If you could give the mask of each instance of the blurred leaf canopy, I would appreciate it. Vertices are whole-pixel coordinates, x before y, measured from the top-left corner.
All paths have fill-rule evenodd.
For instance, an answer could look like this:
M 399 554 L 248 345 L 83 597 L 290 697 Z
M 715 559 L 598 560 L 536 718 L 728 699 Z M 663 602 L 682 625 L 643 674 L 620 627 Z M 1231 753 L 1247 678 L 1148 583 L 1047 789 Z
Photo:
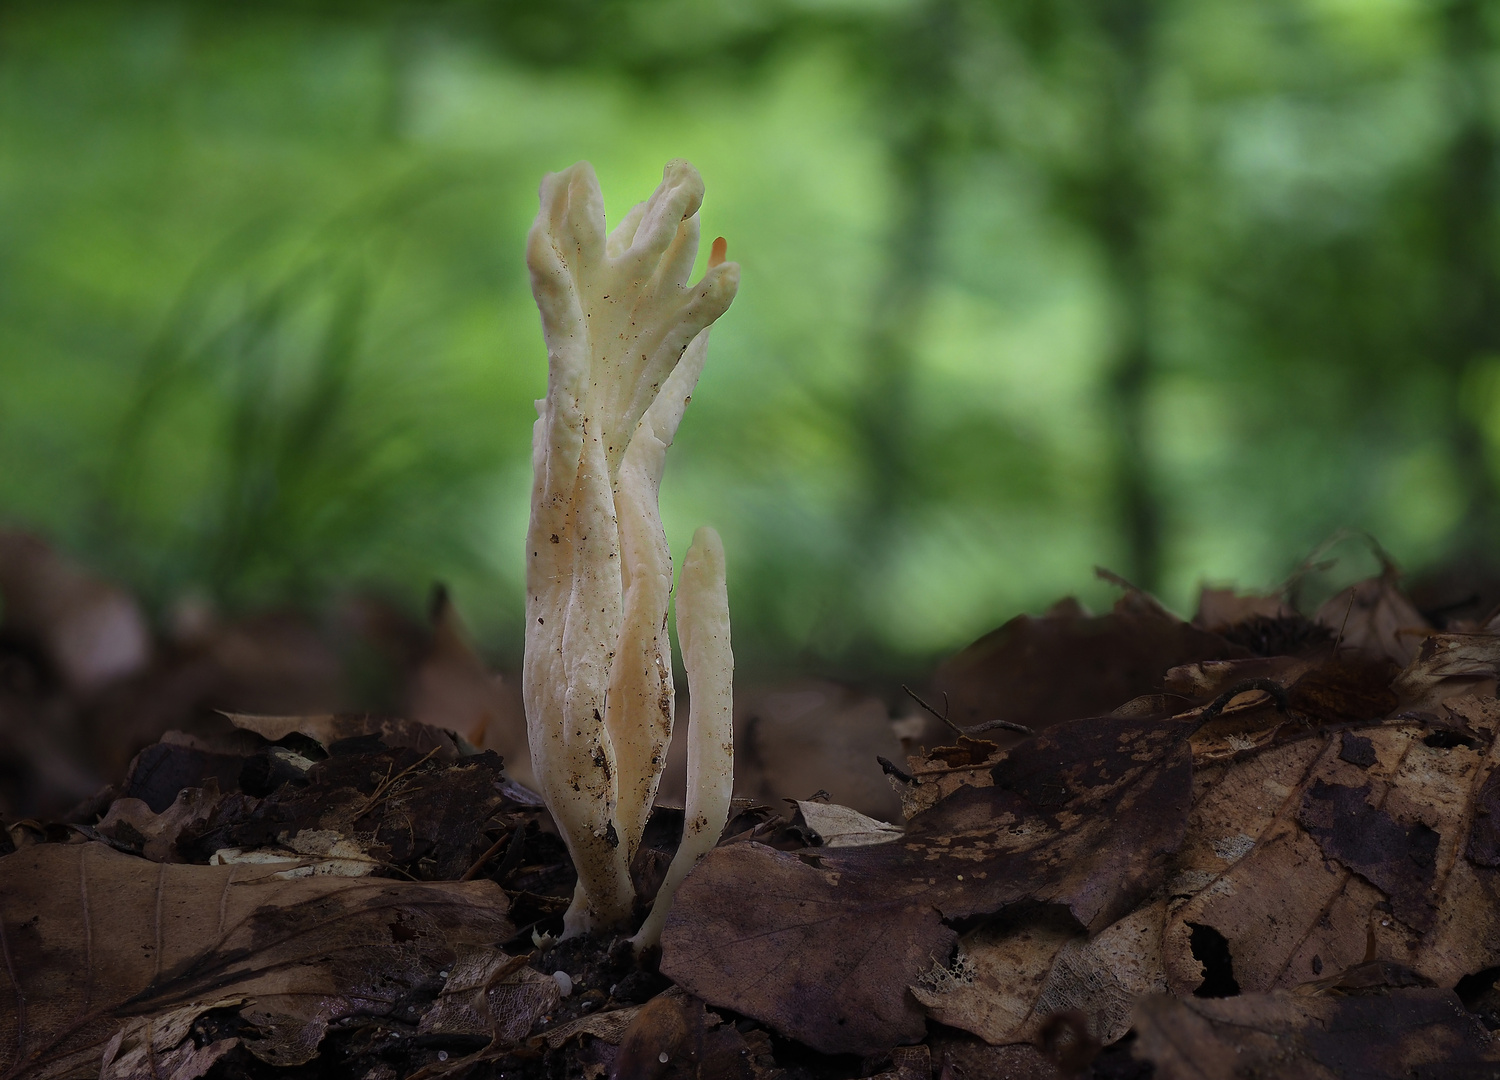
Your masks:
M 463 0 L 427 4 L 326 0 L 235 9 L 208 3 L 9 4 L 0 8 L 0 517 L 33 526 L 140 590 L 159 613 L 191 595 L 234 609 L 276 602 L 316 606 L 340 589 L 372 586 L 414 605 L 433 580 L 446 580 L 483 639 L 502 657 L 518 655 L 532 401 L 545 387 L 545 360 L 521 254 L 541 174 L 585 158 L 597 166 L 612 221 L 652 190 L 668 158 L 690 158 L 706 178 L 705 234 L 726 236 L 745 277 L 671 456 L 662 504 L 676 552 L 701 521 L 720 527 L 729 553 L 738 650 L 752 664 L 909 665 L 1070 591 L 1107 601 L 1088 568 L 1103 563 L 1187 609 L 1201 580 L 1270 586 L 1335 528 L 1369 529 L 1408 569 L 1493 565 L 1500 548 L 1500 286 L 1496 267 L 1498 7 L 1483 0 Z

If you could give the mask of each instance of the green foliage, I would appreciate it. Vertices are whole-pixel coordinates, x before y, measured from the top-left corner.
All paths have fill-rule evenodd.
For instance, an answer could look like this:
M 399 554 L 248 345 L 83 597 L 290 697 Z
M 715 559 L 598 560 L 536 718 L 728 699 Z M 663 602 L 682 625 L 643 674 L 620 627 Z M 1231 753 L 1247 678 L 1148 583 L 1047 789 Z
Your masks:
M 668 470 L 662 506 L 678 554 L 699 521 L 719 526 L 729 555 L 737 643 L 749 664 L 910 665 L 1073 589 L 1106 601 L 1089 568 L 1109 564 L 1187 608 L 1200 579 L 1270 585 L 1336 527 L 1371 529 L 1408 568 L 1487 556 L 1497 548 L 1496 469 L 1500 467 L 1500 323 L 1496 307 L 1494 14 L 1477 0 L 1417 3 L 918 0 L 564 4 L 469 3 L 279 5 L 251 15 L 208 4 L 10 6 L 0 26 L 0 515 L 37 526 L 143 591 L 159 611 L 192 594 L 236 609 L 270 602 L 317 606 L 344 587 L 377 587 L 414 605 L 433 579 L 446 580 L 489 644 L 512 657 L 518 644 L 531 411 L 546 370 L 521 254 L 540 175 L 586 157 L 597 167 L 613 219 L 653 188 L 668 157 L 693 159 L 708 182 L 705 225 L 745 267 L 742 294 L 720 328 Z

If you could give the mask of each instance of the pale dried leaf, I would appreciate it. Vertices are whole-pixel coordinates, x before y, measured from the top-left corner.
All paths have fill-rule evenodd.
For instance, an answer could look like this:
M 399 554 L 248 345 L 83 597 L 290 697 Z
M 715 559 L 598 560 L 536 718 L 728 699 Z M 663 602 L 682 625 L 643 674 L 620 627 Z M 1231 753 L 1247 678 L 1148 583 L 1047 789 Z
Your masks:
M 797 801 L 796 805 L 805 823 L 821 840 L 823 846 L 832 848 L 866 846 L 886 843 L 899 839 L 904 834 L 900 827 L 867 816 L 849 807 L 819 802 Z

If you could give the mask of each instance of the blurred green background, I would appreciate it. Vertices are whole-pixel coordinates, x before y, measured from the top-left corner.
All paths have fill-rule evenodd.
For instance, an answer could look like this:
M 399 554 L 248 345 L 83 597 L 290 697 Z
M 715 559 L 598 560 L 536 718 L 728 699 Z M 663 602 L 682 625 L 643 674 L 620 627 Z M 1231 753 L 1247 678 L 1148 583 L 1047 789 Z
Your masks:
M 545 357 L 522 256 L 541 175 L 584 158 L 596 165 L 612 221 L 653 189 L 668 158 L 688 157 L 705 176 L 704 235 L 724 235 L 744 277 L 669 461 L 662 508 L 678 557 L 697 523 L 717 524 L 729 553 L 737 651 L 747 667 L 908 668 L 1067 592 L 1108 603 L 1090 568 L 1106 564 L 1190 615 L 1200 581 L 1271 586 L 1335 528 L 1369 529 L 1408 570 L 1483 572 L 1500 548 L 1500 295 L 1496 265 L 1500 10 L 1478 0 L 486 0 L 425 4 L 7 3 L 0 7 L 0 519 L 33 527 L 138 591 L 160 618 L 188 598 L 236 611 L 275 603 L 317 608 L 342 589 L 374 588 L 417 610 L 432 581 L 444 580 L 490 655 L 508 666 L 518 657 L 532 401 L 545 387 Z

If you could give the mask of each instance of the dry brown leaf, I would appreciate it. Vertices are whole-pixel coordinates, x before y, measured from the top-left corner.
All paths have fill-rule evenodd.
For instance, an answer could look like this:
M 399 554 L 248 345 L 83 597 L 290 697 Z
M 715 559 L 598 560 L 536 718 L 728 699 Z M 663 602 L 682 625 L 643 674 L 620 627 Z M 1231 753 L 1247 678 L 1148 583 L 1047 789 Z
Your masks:
M 775 1067 L 769 1039 L 764 1031 L 740 1032 L 736 1026 L 723 1023 L 718 1015 L 706 1010 L 702 1001 L 673 986 L 643 1005 L 594 1017 L 584 1017 L 570 1025 L 566 1038 L 585 1033 L 619 1047 L 600 1054 L 609 1061 L 608 1080 L 782 1080 L 787 1074 Z M 555 1041 L 548 1035 L 548 1045 L 560 1046 L 564 1040 Z M 930 1079 L 930 1070 L 921 1079 Z
M 954 961 L 948 965 L 937 964 L 910 988 L 915 998 L 941 1023 L 977 1034 L 993 1045 L 1031 1041 L 1035 1033 L 1034 1007 L 1059 951 L 1079 935 L 1076 925 L 1060 912 L 1041 912 L 1022 919 L 1018 926 L 1007 921 L 971 932 L 960 939 Z
M 196 1040 L 188 1037 L 193 1024 L 205 1010 L 202 1005 L 191 1005 L 156 1016 L 126 1019 L 101 1055 L 99 1075 L 104 1080 L 194 1080 L 209 1070 L 219 1059 L 241 1043 L 237 1037 L 222 1038 L 199 1046 Z M 243 1003 L 238 997 L 209 1003 L 209 1009 L 237 1006 Z
M 977 1034 L 993 1045 L 1036 1042 L 1048 1017 L 1073 1011 L 1086 1018 L 1091 1036 L 1101 1044 L 1114 1043 L 1129 1030 L 1132 1003 L 1137 996 L 1167 989 L 1160 951 L 1166 901 L 1157 901 L 1137 910 L 1090 938 L 1065 919 L 1043 912 L 993 924 L 963 936 L 955 963 L 928 973 L 911 991 L 936 1021 Z
M 1336 722 L 1374 720 L 1385 716 L 1398 707 L 1399 699 L 1390 685 L 1397 672 L 1394 662 L 1382 657 L 1369 659 L 1361 654 L 1347 651 L 1333 655 L 1298 678 L 1287 690 L 1287 704 L 1300 717 Z
M 1493 1077 L 1500 1059 L 1500 1047 L 1448 989 L 1397 989 L 1370 996 L 1306 997 L 1279 992 L 1215 1000 L 1158 996 L 1141 999 L 1136 1009 L 1136 1057 L 1154 1064 L 1154 1080 L 1200 1080 L 1223 1077 L 1275 1077 L 1279 1080 L 1407 1080 L 1412 1077 Z
M 1463 719 L 1455 715 L 1445 727 L 1404 720 L 1317 733 L 1199 770 L 1186 838 L 1173 860 L 1164 955 L 1169 987 L 1180 995 L 1289 988 L 1378 957 L 1405 964 L 1439 985 L 1452 986 L 1463 976 L 1500 962 L 1500 912 L 1493 870 L 1464 852 L 1484 830 L 1484 799 L 1498 757 L 1492 729 L 1472 736 L 1453 732 Z
M 447 732 L 426 723 L 401 718 L 372 716 L 368 714 L 325 714 L 286 716 L 254 715 L 239 713 L 224 713 L 235 727 L 252 732 L 271 742 L 277 742 L 295 733 L 311 739 L 327 749 L 344 740 L 364 738 L 390 749 L 405 748 L 432 755 L 432 759 L 440 763 L 451 762 L 461 756 L 457 744 Z
M 0 1077 L 45 1080 L 98 1076 L 106 1047 L 125 1055 L 146 1039 L 148 1067 L 170 1051 L 181 1051 L 182 1080 L 203 1062 L 180 1039 L 167 1046 L 162 1031 L 185 1032 L 194 1017 L 233 998 L 246 1025 L 239 1037 L 252 1054 L 273 1065 L 297 1065 L 313 1058 L 329 1022 L 362 1015 L 414 1022 L 463 950 L 487 950 L 513 933 L 503 892 L 491 882 L 417 884 L 385 880 L 320 878 L 280 881 L 271 867 L 154 864 L 90 843 L 32 846 L 0 859 L 0 912 L 8 1005 L 0 1010 Z
M 1275 619 L 1296 615 L 1282 595 L 1241 594 L 1232 589 L 1217 589 L 1205 586 L 1200 591 L 1197 613 L 1192 621 L 1197 626 L 1219 633 L 1253 618 Z
M 1130 592 L 1107 615 L 1092 617 L 1073 607 L 1038 617 L 1018 616 L 944 662 L 934 678 L 934 690 L 946 698 L 950 718 L 963 729 L 999 719 L 1036 729 L 1064 721 L 1104 714 L 1127 701 L 1160 690 L 1163 673 L 1172 668 L 1201 661 L 1249 657 L 1250 651 L 1172 616 L 1144 594 Z
M 1035 913 L 973 931 L 962 940 L 956 961 L 936 949 L 911 990 L 935 1019 L 999 1043 L 1035 1040 L 1051 1015 L 1078 1015 L 1104 1044 L 1125 1033 L 1132 997 L 1162 989 L 1215 994 L 1294 987 L 1376 958 L 1411 966 L 1412 977 L 1447 986 L 1500 960 L 1500 908 L 1493 879 L 1500 866 L 1500 773 L 1494 769 L 1500 704 L 1476 697 L 1449 697 L 1443 717 L 1380 719 L 1396 704 L 1389 658 L 1326 652 L 1321 658 L 1195 666 L 1177 673 L 1200 696 L 1210 691 L 1220 712 L 1204 725 L 1201 708 L 1166 722 L 1149 718 L 1165 701 L 1091 723 L 1189 731 L 1197 769 L 1187 836 L 1171 862 L 1170 899 L 1130 913 L 1099 934 L 1099 923 Z M 695 954 L 665 958 L 664 969 L 710 1000 L 748 1013 L 816 1046 L 871 1051 L 860 1039 L 873 1016 L 897 1039 L 916 1032 L 897 1000 L 878 991 L 909 959 L 901 948 L 938 941 L 942 932 L 921 922 L 928 903 L 947 919 L 1003 906 L 957 905 L 938 883 L 957 843 L 951 838 L 919 856 L 939 870 L 926 894 L 907 878 L 881 877 L 880 853 L 773 853 L 749 844 L 697 881 L 703 890 L 680 943 Z M 971 803 L 1003 822 L 1002 793 L 1021 790 L 1034 808 L 1076 796 L 1075 780 L 1090 768 L 1110 774 L 1102 756 L 1086 764 L 1082 725 L 1069 725 L 1006 751 L 972 738 L 913 761 L 905 797 L 920 810 L 923 796 L 937 806 L 915 817 L 900 850 L 937 833 L 928 824 Z M 1039 885 L 1020 899 L 1047 901 L 1046 868 L 1004 866 L 1008 852 L 990 850 L 970 869 Z M 770 882 L 774 893 L 765 911 L 742 916 L 714 906 L 709 891 L 731 896 L 738 882 Z M 1461 655 L 1411 667 L 1433 681 L 1467 678 L 1477 653 L 1470 642 Z M 715 963 L 720 981 L 793 987 L 779 1003 L 712 987 Z M 1306 718 L 1363 722 L 1319 732 Z M 718 952 L 711 959 L 688 939 L 688 927 Z M 1080 818 L 1111 813 L 1110 806 L 1079 806 Z M 1271 685 L 1234 693 L 1247 680 Z
M 512 957 L 490 947 L 461 949 L 433 1006 L 424 1013 L 417 1029 L 421 1035 L 472 1035 L 490 1037 L 495 1043 L 510 1043 L 526 1037 L 539 1019 L 553 1011 L 562 998 L 557 981 L 527 966 L 528 956 Z
M 600 1012 L 587 1014 L 545 1032 L 542 1038 L 551 1049 L 558 1049 L 575 1037 L 586 1035 L 599 1039 L 612 1045 L 618 1045 L 643 1006 L 638 1005 Z
M 505 778 L 499 758 L 488 752 L 440 762 L 440 749 L 368 747 L 363 742 L 335 744 L 335 754 L 310 766 L 299 784 L 282 784 L 261 800 L 236 792 L 218 803 L 210 814 L 183 829 L 177 845 L 183 854 L 204 862 L 221 849 L 272 851 L 398 869 L 421 880 L 452 880 L 460 877 L 489 843 L 482 829 L 505 803 Z
M 1341 647 L 1357 650 L 1373 658 L 1386 658 L 1404 667 L 1414 658 L 1424 638 L 1433 628 L 1397 586 L 1398 573 L 1389 564 L 1380 576 L 1358 582 L 1326 601 L 1315 613 L 1314 620 L 1334 632 Z
M 923 1014 L 906 993 L 907 984 L 951 950 L 955 937 L 929 901 L 927 877 L 900 882 L 900 888 L 875 873 L 851 874 L 840 858 L 884 850 L 891 845 L 837 850 L 803 858 L 752 843 L 739 843 L 711 851 L 681 886 L 663 934 L 662 972 L 707 1001 L 748 1015 L 825 1052 L 873 1053 L 922 1036 Z
M 116 846 L 157 862 L 183 862 L 176 850 L 177 839 L 185 828 L 205 820 L 221 800 L 216 781 L 210 780 L 207 787 L 182 789 L 173 804 L 160 814 L 155 814 L 144 801 L 128 797 L 115 800 L 96 828 L 99 833 L 115 842 Z
M 185 789 L 214 787 L 221 792 L 234 792 L 244 769 L 246 755 L 254 751 L 250 746 L 228 748 L 211 746 L 204 740 L 177 731 L 168 731 L 156 742 L 141 749 L 133 758 L 118 793 L 120 797 L 138 799 L 156 814 L 167 812 Z M 253 734 L 237 732 L 247 744 L 258 741 Z
M 682 886 L 663 936 L 662 972 L 709 1002 L 754 1017 L 825 1052 L 873 1053 L 922 1036 L 925 1020 L 906 989 L 948 957 L 956 936 L 941 920 L 993 913 L 1023 900 L 1060 906 L 1079 927 L 1099 931 L 1126 914 L 1161 881 L 1162 858 L 1180 842 L 1191 786 L 1185 726 L 1169 722 L 1103 718 L 1059 726 L 1016 747 L 992 769 L 992 788 L 963 788 L 911 821 L 902 841 L 869 847 L 782 852 L 756 843 L 731 844 L 709 853 Z M 753 888 L 759 899 L 748 905 L 742 898 Z
M 1460 695 L 1495 695 L 1495 679 L 1500 672 L 1500 635 L 1485 634 L 1435 634 L 1423 640 L 1416 656 L 1394 682 L 1393 688 L 1406 708 L 1416 711 L 1433 709 L 1447 698 Z
M 872 1076 L 869 1080 L 931 1080 L 933 1075 L 931 1053 L 926 1045 L 921 1044 L 910 1047 L 899 1047 L 892 1051 L 890 1068 Z
M 1067 1075 L 1035 1047 L 1025 1044 L 991 1046 L 972 1036 L 940 1028 L 930 1037 L 932 1061 L 938 1065 L 937 1080 L 1040 1080 L 1068 1080 Z
M 705 1011 L 702 1001 L 680 992 L 660 994 L 643 1004 L 619 1039 L 619 1051 L 610 1070 L 612 1080 L 663 1080 L 667 1077 L 692 1077 L 696 1070 L 692 1068 L 701 1055 L 706 1023 Z
M 1244 661 L 1208 662 L 1182 666 L 1168 672 L 1164 680 L 1167 691 L 1222 708 L 1225 713 L 1253 700 L 1269 701 L 1273 698 L 1256 696 L 1274 692 L 1281 696 L 1280 704 L 1301 720 L 1342 721 L 1364 721 L 1382 718 L 1398 706 L 1399 699 L 1391 684 L 1398 670 L 1386 657 L 1371 658 L 1355 651 L 1338 652 L 1325 649 L 1320 656 L 1258 658 Z
M 504 753 L 512 771 L 534 782 L 529 765 L 529 752 L 524 754 L 525 769 L 517 771 L 522 762 L 511 755 L 525 747 L 525 719 L 516 709 L 516 702 L 475 651 L 468 630 L 444 588 L 438 589 L 431 608 L 431 636 L 410 681 L 408 692 L 409 715 L 414 719 L 437 728 L 457 732 L 475 746 L 484 745 L 492 733 L 498 744 L 492 748 Z M 512 734 L 521 735 L 519 739 L 505 737 Z M 497 742 L 506 743 L 503 752 Z
M 1228 660 L 1205 660 L 1168 669 L 1163 678 L 1163 687 L 1166 692 L 1195 700 L 1211 700 L 1235 685 L 1258 679 L 1270 680 L 1283 687 L 1288 686 L 1315 664 L 1313 660 L 1284 656 Z
M 897 783 L 903 816 L 909 820 L 963 787 L 987 787 L 992 785 L 992 769 L 1006 754 L 996 743 L 960 735 L 954 746 L 939 746 L 928 752 L 908 757 L 911 781 Z
M 886 781 L 876 758 L 900 760 L 903 751 L 882 699 L 829 681 L 806 679 L 782 685 L 736 693 L 734 727 L 736 754 L 734 796 L 778 805 L 782 799 L 806 799 L 818 790 L 826 790 L 833 801 L 879 819 L 890 820 L 900 812 L 897 797 Z M 672 740 L 659 797 L 667 803 L 681 806 L 685 798 L 686 735 L 681 733 Z M 678 721 L 682 733 L 690 729 L 682 716 Z

